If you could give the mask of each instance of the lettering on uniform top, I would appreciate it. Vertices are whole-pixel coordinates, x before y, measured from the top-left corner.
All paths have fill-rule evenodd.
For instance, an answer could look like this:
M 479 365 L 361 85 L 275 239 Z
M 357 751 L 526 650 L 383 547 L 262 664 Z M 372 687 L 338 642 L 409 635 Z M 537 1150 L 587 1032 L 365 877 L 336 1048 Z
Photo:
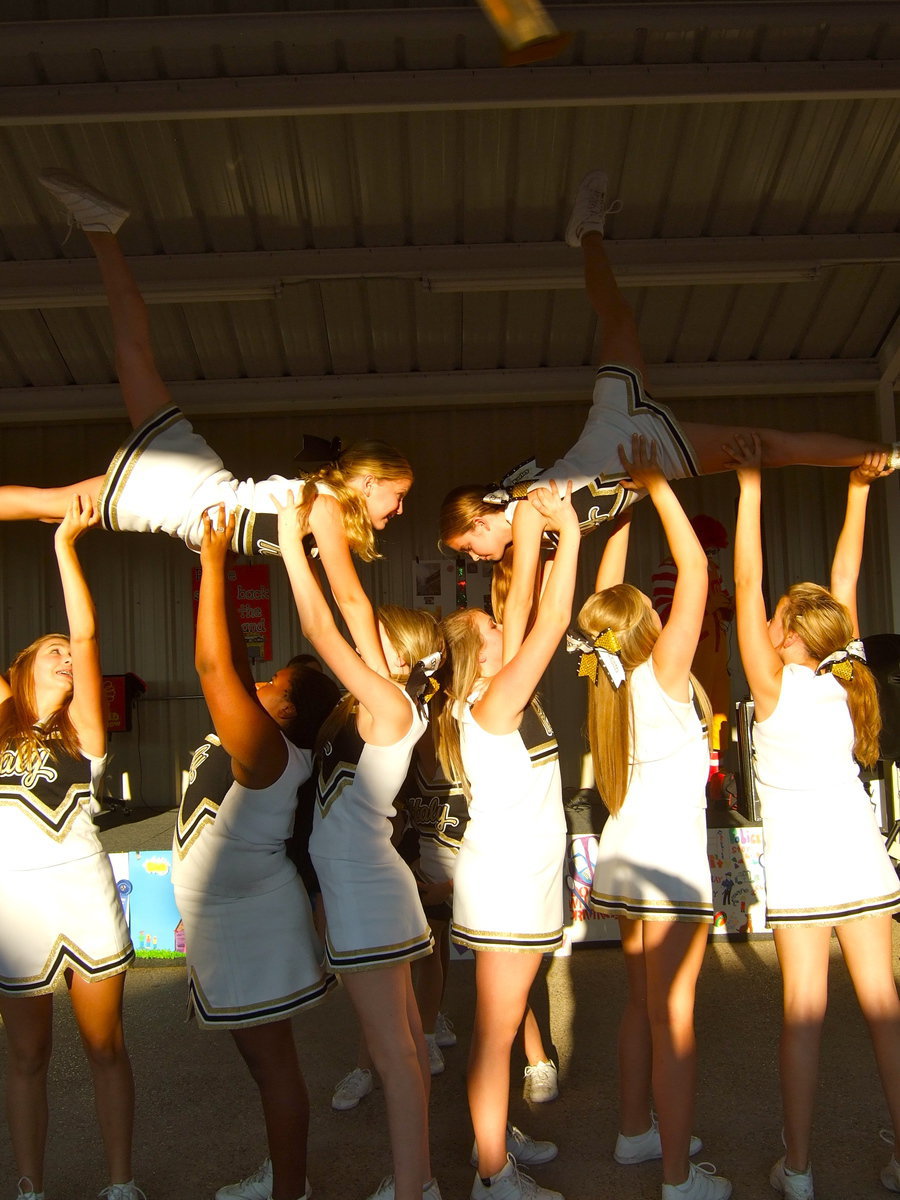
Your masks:
M 28 763 L 22 761 L 17 750 L 7 749 L 0 756 L 0 776 L 9 776 L 20 777 L 22 786 L 31 790 L 42 779 L 52 782 L 58 778 L 58 772 L 53 764 L 49 749 L 41 748 Z
M 199 769 L 209 756 L 212 748 L 209 742 L 205 740 L 194 752 L 190 765 L 188 775 L 188 786 L 194 783 Z
M 450 806 L 436 797 L 425 798 L 420 796 L 411 796 L 406 802 L 406 807 L 410 811 L 411 823 L 418 828 L 429 827 L 442 832 L 448 828 L 454 828 L 460 825 L 459 819 L 450 815 Z

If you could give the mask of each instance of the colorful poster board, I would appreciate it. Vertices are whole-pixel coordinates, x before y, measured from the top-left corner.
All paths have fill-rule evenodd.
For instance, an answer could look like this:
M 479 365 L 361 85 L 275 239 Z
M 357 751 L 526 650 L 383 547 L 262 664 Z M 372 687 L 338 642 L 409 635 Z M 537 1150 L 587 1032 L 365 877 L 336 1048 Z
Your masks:
M 269 567 L 265 564 L 238 564 L 227 568 L 227 581 L 231 600 L 236 610 L 248 653 L 252 658 L 263 661 L 270 661 L 272 657 L 272 627 Z M 194 627 L 196 631 L 201 571 L 198 566 L 192 570 L 192 596 Z
M 183 925 L 175 901 L 171 878 L 172 868 L 172 850 L 144 851 L 110 854 L 110 858 L 137 957 L 155 960 L 171 960 L 178 963 L 184 962 L 184 940 Z

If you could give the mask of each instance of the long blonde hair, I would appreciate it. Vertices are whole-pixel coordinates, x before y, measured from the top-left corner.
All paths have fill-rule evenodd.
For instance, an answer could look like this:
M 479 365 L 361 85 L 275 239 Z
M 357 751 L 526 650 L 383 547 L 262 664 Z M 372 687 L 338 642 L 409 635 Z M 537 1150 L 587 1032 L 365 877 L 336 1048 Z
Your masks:
M 489 492 L 494 485 L 489 484 L 479 485 L 458 486 L 447 494 L 442 502 L 439 515 L 439 544 L 446 545 L 450 539 L 460 537 L 471 529 L 476 518 L 503 510 L 499 505 L 484 501 L 484 495 Z
M 613 631 L 621 648 L 619 656 L 626 674 L 626 682 L 616 690 L 603 670 L 599 669 L 596 685 L 588 682 L 588 706 L 587 727 L 597 787 L 606 806 L 613 815 L 620 811 L 630 782 L 634 727 L 633 703 L 630 682 L 631 672 L 650 657 L 659 635 L 659 630 L 641 592 L 630 584 L 622 583 L 593 594 L 584 604 L 578 616 L 578 627 L 590 638 L 608 629 Z M 711 709 L 706 693 L 692 673 L 691 682 L 708 728 L 711 718 Z
M 783 597 L 782 626 L 785 633 L 796 633 L 811 656 L 819 662 L 830 654 L 845 647 L 855 637 L 852 620 L 848 609 L 823 586 L 808 582 L 794 584 Z M 874 678 L 866 665 L 854 660 L 852 678 L 848 680 L 834 676 L 845 690 L 854 732 L 854 757 L 866 767 L 873 767 L 880 757 L 879 740 L 882 722 Z
M 363 561 L 368 562 L 380 557 L 375 547 L 374 534 L 364 497 L 348 481 L 362 475 L 371 475 L 378 481 L 413 480 L 413 470 L 407 459 L 397 450 L 386 443 L 370 440 L 355 443 L 339 455 L 336 461 L 327 464 L 314 473 L 304 476 L 305 481 L 298 506 L 301 522 L 305 525 L 318 492 L 316 484 L 322 482 L 334 493 L 341 510 L 343 527 L 351 550 Z
M 472 692 L 480 676 L 479 657 L 483 642 L 474 620 L 474 610 L 464 609 L 456 612 L 444 619 L 441 624 L 445 646 L 445 658 L 439 673 L 440 689 L 431 704 L 431 723 L 436 755 L 446 778 L 459 782 L 467 799 L 471 800 L 470 784 L 462 762 L 459 725 L 456 715 L 457 705 L 465 703 Z
M 416 663 L 434 653 L 443 651 L 444 643 L 441 628 L 432 614 L 424 610 L 414 610 L 387 604 L 375 610 L 377 619 L 383 626 L 390 642 L 405 664 L 404 669 L 393 674 L 392 678 L 398 682 L 405 682 L 412 668 Z M 356 714 L 359 701 L 348 691 L 323 723 L 317 741 L 317 749 L 333 738 Z
M 72 694 L 36 729 L 39 717 L 34 679 L 34 666 L 36 655 L 43 645 L 52 641 L 70 641 L 65 634 L 47 634 L 37 639 L 18 653 L 9 668 L 8 679 L 12 694 L 0 708 L 0 753 L 14 752 L 22 764 L 28 765 L 43 752 L 48 751 L 54 759 L 61 752 L 77 760 L 81 755 L 78 736 L 69 714 Z

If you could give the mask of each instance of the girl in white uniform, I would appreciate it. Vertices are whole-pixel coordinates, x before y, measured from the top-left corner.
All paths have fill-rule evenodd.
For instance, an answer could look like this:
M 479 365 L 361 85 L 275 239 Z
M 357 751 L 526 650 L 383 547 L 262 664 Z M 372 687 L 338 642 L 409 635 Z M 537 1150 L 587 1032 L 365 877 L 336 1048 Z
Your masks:
M 562 942 L 563 910 L 562 872 L 566 841 L 556 739 L 533 695 L 570 620 L 579 545 L 578 521 L 568 488 L 562 498 L 553 487 L 533 492 L 529 498 L 559 538 L 556 563 L 542 597 L 535 624 L 510 663 L 502 665 L 502 630 L 484 611 L 460 610 L 442 623 L 450 655 L 436 728 L 436 749 L 446 777 L 460 781 L 469 795 L 469 821 L 455 871 L 452 938 L 475 951 L 476 1009 L 468 1076 L 469 1105 L 476 1138 L 477 1172 L 472 1189 L 473 1200 L 510 1200 L 527 1195 L 539 1200 L 556 1200 L 559 1196 L 518 1175 L 515 1158 L 517 1136 L 507 1125 L 511 1049 L 543 953 L 557 948 Z M 556 1153 L 554 1145 L 528 1140 L 527 1162 L 546 1161 Z
M 306 891 L 284 849 L 292 830 L 299 786 L 312 774 L 312 747 L 320 725 L 339 699 L 337 687 L 318 670 L 280 669 L 269 683 L 253 684 L 241 632 L 227 594 L 226 568 L 234 530 L 234 514 L 226 521 L 221 507 L 213 522 L 205 515 L 195 660 L 204 695 L 216 730 L 195 753 L 174 836 L 173 878 L 177 905 L 184 921 L 189 985 L 188 1011 L 206 1028 L 227 1028 L 258 1086 L 267 1130 L 269 1157 L 252 1179 L 266 1186 L 271 1200 L 294 1200 L 308 1196 L 306 1149 L 310 1105 L 295 1046 L 291 1016 L 321 1001 L 335 981 L 326 970 Z M 243 1194 L 246 1182 L 220 1189 L 219 1200 Z
M 695 991 L 713 915 L 711 878 L 706 848 L 705 793 L 709 757 L 708 742 L 694 702 L 699 699 L 708 717 L 706 698 L 690 671 L 705 611 L 708 572 L 705 553 L 656 459 L 655 448 L 634 434 L 628 459 L 620 448 L 623 468 L 649 495 L 660 517 L 678 573 L 669 618 L 664 629 L 647 596 L 624 580 L 630 518 L 621 522 L 609 539 L 598 572 L 595 591 L 579 613 L 579 674 L 588 675 L 588 729 L 597 787 L 610 813 L 600 837 L 591 897 L 593 910 L 618 919 L 628 982 L 628 996 L 619 1031 L 620 1132 L 613 1156 L 624 1165 L 662 1158 L 662 1200 L 724 1200 L 732 1191 L 729 1181 L 696 1168 L 688 1159 L 702 1147 L 691 1133 L 696 1072 L 693 1018 Z M 651 1092 L 658 1112 L 658 1124 L 651 1110 Z
M 131 1162 L 134 1104 L 133 1078 L 123 1035 L 122 1004 L 126 969 L 134 954 L 108 857 L 102 850 L 91 815 L 91 769 L 106 757 L 106 724 L 94 605 L 76 553 L 76 540 L 99 519 L 89 498 L 74 497 L 54 537 L 70 635 L 44 636 L 19 654 L 9 670 L 9 681 L 0 677 L 0 1011 L 7 1038 L 7 1110 L 21 1200 L 44 1200 L 44 1155 L 48 1121 L 47 1078 L 52 1043 L 53 993 L 60 978 L 64 978 L 92 1075 L 98 1119 L 111 1183 L 104 1193 L 111 1200 L 135 1200 L 144 1195 L 133 1184 Z
M 373 534 L 402 512 L 404 499 L 412 484 L 412 469 L 401 453 L 381 442 L 362 442 L 348 448 L 308 481 L 273 476 L 263 481 L 237 481 L 174 405 L 154 361 L 146 306 L 114 235 L 129 214 L 127 209 L 78 179 L 58 171 L 46 172 L 38 178 L 86 235 L 98 261 L 112 319 L 119 382 L 134 431 L 114 457 L 106 475 L 59 488 L 0 487 L 0 520 L 62 518 L 73 493 L 90 494 L 100 508 L 103 526 L 111 530 L 160 531 L 183 538 L 192 549 L 199 549 L 204 512 L 220 503 L 237 513 L 233 549 L 240 553 L 278 554 L 274 513 L 289 491 L 301 497 L 308 534 L 314 542 L 334 595 L 357 647 L 370 665 L 387 674 L 372 608 L 353 566 L 351 551 L 367 562 L 377 557 Z
M 637 433 L 656 442 L 659 464 L 669 480 L 726 471 L 731 467 L 721 447 L 737 433 L 736 427 L 678 422 L 666 406 L 654 401 L 644 391 L 643 378 L 646 373 L 634 314 L 621 294 L 604 250 L 605 216 L 618 209 L 607 202 L 607 173 L 594 170 L 582 180 L 566 233 L 567 244 L 582 250 L 587 296 L 599 320 L 599 364 L 592 401 L 582 434 L 575 445 L 549 468 L 539 469 L 533 460 L 511 471 L 498 487 L 467 485 L 452 490 L 443 502 L 440 518 L 440 540 L 452 549 L 478 560 L 503 561 L 511 576 L 504 616 L 504 658 L 509 661 L 525 631 L 533 598 L 532 587 L 545 530 L 540 513 L 520 500 L 532 489 L 553 480 L 561 487 L 570 479 L 583 534 L 616 516 L 640 496 L 619 459 L 617 448 Z M 817 432 L 801 433 L 761 429 L 765 467 L 799 464 L 853 466 L 874 446 L 865 440 Z
M 770 1171 L 771 1186 L 791 1200 L 813 1200 L 810 1146 L 821 1031 L 826 1009 L 830 936 L 833 927 L 870 1031 L 895 1135 L 900 1137 L 900 1005 L 893 973 L 890 914 L 900 909 L 900 886 L 880 832 L 872 803 L 859 778 L 856 760 L 870 767 L 878 760 L 880 721 L 876 691 L 858 636 L 856 592 L 863 542 L 866 502 L 871 481 L 885 472 L 885 455 L 875 453 L 851 473 L 845 522 L 835 551 L 830 590 L 808 583 L 792 585 L 767 622 L 762 587 L 763 563 L 760 527 L 760 439 L 739 437 L 731 447 L 740 485 L 734 564 L 738 639 L 744 668 L 755 706 L 754 745 L 757 785 L 762 803 L 768 923 L 772 928 L 783 978 L 784 1010 L 780 1054 L 785 1153 Z M 881 1173 L 885 1188 L 900 1193 L 900 1165 L 895 1155 Z M 811 819 L 831 833 L 812 850 L 808 840 Z
M 419 691 L 426 681 L 422 659 L 431 656 L 430 670 L 437 665 L 440 640 L 437 625 L 428 614 L 391 610 L 379 626 L 385 655 L 395 678 L 409 677 L 409 691 L 368 667 L 338 629 L 301 546 L 300 537 L 307 532 L 302 515 L 288 500 L 288 506 L 279 510 L 279 537 L 303 631 L 318 655 L 348 690 L 347 698 L 322 730 L 316 805 L 310 853 L 321 886 L 326 920 L 326 947 L 330 967 L 340 972 L 357 1014 L 368 1049 L 384 1086 L 395 1174 L 383 1181 L 376 1193 L 380 1200 L 438 1200 L 440 1193 L 430 1167 L 427 1108 L 430 1086 L 429 1062 L 411 980 L 410 961 L 431 951 L 431 938 L 413 876 L 390 842 L 394 800 L 406 776 L 415 744 L 425 729 L 426 717 Z

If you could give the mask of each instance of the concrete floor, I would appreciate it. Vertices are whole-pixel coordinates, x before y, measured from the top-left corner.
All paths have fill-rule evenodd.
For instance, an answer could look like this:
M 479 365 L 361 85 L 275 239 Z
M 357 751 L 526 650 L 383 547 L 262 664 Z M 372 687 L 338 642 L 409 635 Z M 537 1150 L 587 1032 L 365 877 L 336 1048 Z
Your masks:
M 140 967 L 131 972 L 126 993 L 128 1039 L 138 1086 L 135 1175 L 151 1200 L 210 1200 L 216 1188 L 249 1173 L 266 1154 L 262 1120 L 252 1084 L 226 1033 L 201 1031 L 184 1021 L 186 988 L 183 967 Z M 571 958 L 548 961 L 535 1004 L 561 1064 L 561 1093 L 556 1103 L 530 1107 L 521 1099 L 522 1054 L 516 1053 L 511 1119 L 529 1133 L 559 1142 L 559 1159 L 533 1171 L 539 1182 L 574 1200 L 658 1200 L 659 1164 L 620 1168 L 610 1157 L 617 1129 L 615 1039 L 625 980 L 618 948 L 577 949 Z M 700 983 L 697 1012 L 700 1064 L 695 1128 L 706 1144 L 700 1155 L 733 1181 L 737 1200 L 773 1200 L 767 1171 L 781 1149 L 776 1049 L 779 1021 L 779 976 L 770 940 L 737 944 L 711 943 Z M 840 961 L 833 965 L 831 1000 L 825 1033 L 813 1159 L 818 1200 L 886 1200 L 878 1176 L 891 1151 L 877 1136 L 888 1121 L 868 1038 Z M 318 1200 L 364 1199 L 391 1169 L 383 1099 L 379 1089 L 349 1113 L 333 1113 L 329 1103 L 333 1085 L 355 1063 L 356 1029 L 346 994 L 338 990 L 318 1008 L 295 1019 L 296 1034 L 313 1104 L 309 1173 Z M 57 998 L 47 1171 L 47 1200 L 87 1200 L 106 1184 L 86 1068 L 67 1001 Z M 434 1080 L 431 1110 L 433 1163 L 445 1200 L 466 1200 L 473 1175 L 467 1161 L 472 1139 L 465 1098 L 464 1073 L 473 991 L 471 962 L 453 963 L 446 1006 L 460 1036 L 459 1046 L 446 1050 L 446 1072 Z M 11 1200 L 16 1190 L 6 1126 L 0 1132 L 0 1177 Z M 131 823 L 103 837 L 109 849 L 135 848 L 135 826 Z M 152 846 L 166 844 L 156 838 L 174 814 L 152 815 Z M 900 924 L 894 923 L 895 953 L 900 954 Z M 6 1047 L 0 1039 L 0 1072 Z

